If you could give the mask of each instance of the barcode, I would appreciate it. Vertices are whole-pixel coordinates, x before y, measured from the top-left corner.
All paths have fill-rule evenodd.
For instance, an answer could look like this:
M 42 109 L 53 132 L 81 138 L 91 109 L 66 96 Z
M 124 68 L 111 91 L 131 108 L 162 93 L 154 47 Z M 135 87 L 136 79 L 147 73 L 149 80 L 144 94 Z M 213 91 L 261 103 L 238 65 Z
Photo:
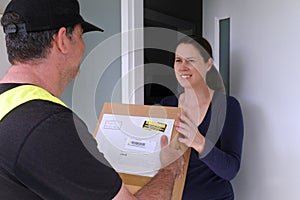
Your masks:
M 141 142 L 131 141 L 131 145 L 140 147 L 144 147 L 146 144 Z

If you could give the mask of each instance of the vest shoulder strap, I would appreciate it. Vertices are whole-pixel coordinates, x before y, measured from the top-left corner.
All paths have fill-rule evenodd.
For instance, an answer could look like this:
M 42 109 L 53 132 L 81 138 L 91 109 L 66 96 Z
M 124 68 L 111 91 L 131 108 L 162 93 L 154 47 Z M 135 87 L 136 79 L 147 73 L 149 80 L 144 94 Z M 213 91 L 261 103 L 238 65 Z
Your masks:
M 19 86 L 4 92 L 4 93 L 0 94 L 0 121 L 11 111 L 20 105 L 30 101 L 33 100 L 43 100 L 53 102 L 61 105 L 67 107 L 61 100 L 51 94 L 47 91 L 37 86 L 31 85 L 22 85 L 20 86 Z

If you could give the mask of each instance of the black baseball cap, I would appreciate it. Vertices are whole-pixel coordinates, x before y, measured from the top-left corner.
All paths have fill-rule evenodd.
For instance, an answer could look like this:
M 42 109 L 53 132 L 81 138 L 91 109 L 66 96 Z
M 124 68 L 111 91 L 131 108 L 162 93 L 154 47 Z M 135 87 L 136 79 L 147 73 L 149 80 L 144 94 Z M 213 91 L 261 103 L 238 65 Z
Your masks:
M 103 31 L 102 29 L 90 23 L 86 22 L 80 14 L 80 12 L 78 0 L 11 0 L 5 9 L 4 14 L 6 13 L 13 12 L 19 14 L 22 19 L 25 22 L 21 24 L 9 24 L 3 27 L 5 34 L 14 33 L 23 31 L 30 32 L 35 32 L 58 29 L 64 27 L 72 26 L 78 24 L 82 24 L 83 32 L 98 31 Z

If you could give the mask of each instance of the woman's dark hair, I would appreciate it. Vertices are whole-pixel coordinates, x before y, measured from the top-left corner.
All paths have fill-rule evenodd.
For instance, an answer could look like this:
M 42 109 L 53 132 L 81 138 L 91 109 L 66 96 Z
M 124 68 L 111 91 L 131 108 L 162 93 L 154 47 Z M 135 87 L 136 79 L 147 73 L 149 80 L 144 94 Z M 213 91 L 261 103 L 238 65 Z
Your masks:
M 203 58 L 205 62 L 208 62 L 209 58 L 213 58 L 212 48 L 209 42 L 204 38 L 200 36 L 196 35 L 189 35 L 191 36 L 186 36 L 179 40 L 177 44 L 175 49 L 181 44 L 191 44 L 198 50 L 200 54 Z M 223 83 L 223 79 L 214 65 L 212 65 L 212 66 L 206 75 L 206 81 L 208 86 L 212 89 L 223 93 L 225 92 L 225 88 Z
M 24 32 L 10 33 L 5 36 L 8 59 L 11 64 L 15 64 L 17 62 L 26 62 L 39 59 L 46 58 L 49 52 L 49 49 L 52 47 L 53 35 L 59 31 L 57 30 L 47 30 L 49 31 L 31 32 Z M 1 19 L 1 25 L 6 26 L 10 24 L 19 24 L 24 22 L 17 13 L 5 13 Z M 73 27 L 67 27 L 67 33 L 70 37 L 74 29 L 74 25 Z
M 179 41 L 176 46 L 177 49 L 178 45 L 183 43 L 186 44 L 192 44 L 199 52 L 204 59 L 205 62 L 207 62 L 209 58 L 213 58 L 212 50 L 211 46 L 207 40 L 200 36 L 196 35 L 189 35 L 191 36 L 186 36 L 179 40 Z

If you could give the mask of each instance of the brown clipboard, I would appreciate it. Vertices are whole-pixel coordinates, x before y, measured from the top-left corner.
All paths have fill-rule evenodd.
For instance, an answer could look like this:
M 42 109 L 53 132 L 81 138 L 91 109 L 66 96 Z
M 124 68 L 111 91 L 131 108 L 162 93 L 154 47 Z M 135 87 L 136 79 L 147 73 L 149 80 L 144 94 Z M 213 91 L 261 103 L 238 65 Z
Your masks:
M 178 113 L 180 112 L 180 108 L 175 107 L 157 106 L 140 105 L 132 104 L 126 104 L 112 103 L 106 102 L 103 106 L 102 110 L 99 117 L 96 129 L 94 133 L 95 138 L 104 114 L 128 115 L 133 116 L 139 116 L 150 117 L 174 119 L 176 120 L 178 117 Z M 180 148 L 184 151 L 184 155 L 185 163 L 183 173 L 181 177 L 176 180 L 173 189 L 172 196 L 172 200 L 181 200 L 186 177 L 190 153 L 190 149 L 183 145 L 179 145 L 176 138 L 179 135 L 173 126 L 171 144 L 177 146 L 175 147 Z M 119 173 L 122 180 L 127 187 L 130 192 L 134 194 L 137 191 L 151 180 L 151 177 L 121 173 Z

